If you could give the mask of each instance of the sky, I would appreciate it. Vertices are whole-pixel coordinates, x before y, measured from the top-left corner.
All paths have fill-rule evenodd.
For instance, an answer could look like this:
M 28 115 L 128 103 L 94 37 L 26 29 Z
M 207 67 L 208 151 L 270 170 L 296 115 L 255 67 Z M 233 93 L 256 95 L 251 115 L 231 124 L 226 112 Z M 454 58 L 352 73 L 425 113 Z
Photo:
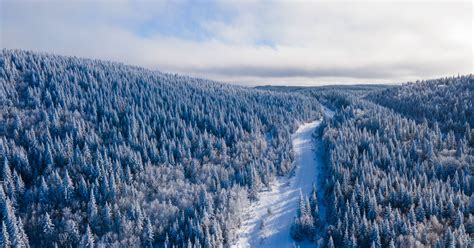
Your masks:
M 21 49 L 122 62 L 164 72 L 176 73 L 243 85 L 313 85 L 367 83 L 395 83 L 463 74 L 473 73 L 473 2 L 437 1 L 405 2 L 365 1 L 209 1 L 164 0 L 152 1 L 92 1 L 0 0 L 0 48 Z

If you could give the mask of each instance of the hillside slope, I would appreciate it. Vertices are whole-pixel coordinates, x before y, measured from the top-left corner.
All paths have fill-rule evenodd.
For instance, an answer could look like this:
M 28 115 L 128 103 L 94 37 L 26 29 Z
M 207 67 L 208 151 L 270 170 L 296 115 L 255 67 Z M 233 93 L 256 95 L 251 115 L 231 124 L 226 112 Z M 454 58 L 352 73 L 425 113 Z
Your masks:
M 426 118 L 433 126 L 436 121 L 442 130 L 446 132 L 451 130 L 456 133 L 462 134 L 466 131 L 467 125 L 474 128 L 474 79 L 473 75 L 468 75 L 464 76 L 452 77 L 422 81 L 418 81 L 414 83 L 409 83 L 370 94 L 367 98 L 372 101 L 383 106 L 390 108 L 415 120 L 421 122 Z
M 313 120 L 320 117 L 319 105 L 316 100 L 298 95 L 262 91 L 227 85 L 200 79 L 162 73 L 116 63 L 19 51 L 2 50 L 0 54 L 0 158 L 1 165 L 0 212 L 3 220 L 2 241 L 16 246 L 29 245 L 35 247 L 91 245 L 121 246 L 174 245 L 182 247 L 191 245 L 213 247 L 228 244 L 234 239 L 234 230 L 238 220 L 237 213 L 244 203 L 276 175 L 283 175 L 292 169 L 291 136 L 297 122 Z
M 326 213 L 327 226 L 323 246 L 336 247 L 471 247 L 474 234 L 474 203 L 473 190 L 474 152 L 473 147 L 468 145 L 474 134 L 470 129 L 456 136 L 452 130 L 444 132 L 430 121 L 417 122 L 407 116 L 365 100 L 356 94 L 345 92 L 334 92 L 334 94 L 320 95 L 322 102 L 332 101 L 337 108 L 335 116 L 330 121 L 323 121 L 316 133 L 323 136 L 323 141 L 326 152 L 325 160 L 329 177 L 326 181 L 324 199 L 328 206 Z M 301 204 L 299 212 L 305 221 L 316 215 L 308 213 L 309 206 L 313 206 L 317 203 L 310 198 L 308 204 Z M 300 221 L 304 224 L 299 239 L 312 240 L 315 234 L 312 226 Z M 455 99 L 455 91 L 446 93 L 445 98 Z M 413 92 L 415 98 L 417 93 Z

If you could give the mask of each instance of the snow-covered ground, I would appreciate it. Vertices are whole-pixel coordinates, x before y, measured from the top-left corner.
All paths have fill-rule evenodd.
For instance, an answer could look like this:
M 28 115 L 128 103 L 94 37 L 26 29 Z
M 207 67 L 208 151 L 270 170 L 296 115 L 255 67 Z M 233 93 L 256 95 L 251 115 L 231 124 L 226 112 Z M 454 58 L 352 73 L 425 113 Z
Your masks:
M 332 110 L 323 105 L 321 105 L 322 108 L 325 116 L 329 118 L 332 118 L 335 114 L 336 113 Z
M 233 247 L 292 247 L 294 242 L 290 235 L 290 229 L 296 212 L 300 191 L 305 194 L 309 194 L 312 188 L 312 184 L 321 185 L 322 176 L 320 172 L 323 165 L 322 154 L 318 151 L 320 142 L 314 141 L 312 135 L 315 129 L 322 122 L 320 120 L 300 125 L 298 129 L 292 137 L 294 150 L 296 156 L 295 160 L 296 166 L 294 173 L 289 177 L 280 178 L 272 183 L 271 189 L 263 191 L 259 194 L 259 200 L 253 203 L 243 211 L 243 222 L 241 227 L 238 231 L 238 241 Z M 297 244 L 301 247 L 314 247 L 314 244 L 307 243 Z M 325 110 L 325 114 L 331 117 L 334 112 Z M 323 213 L 324 208 L 319 210 Z
M 294 173 L 288 177 L 283 177 L 276 180 L 271 184 L 271 189 L 267 189 L 259 193 L 259 200 L 253 203 L 243 211 L 243 222 L 241 227 L 238 231 L 238 240 L 234 247 L 293 247 L 294 242 L 290 235 L 290 230 L 297 208 L 300 192 L 307 194 L 311 192 L 313 183 L 317 184 L 319 200 L 320 200 L 319 207 L 322 222 L 324 223 L 325 207 L 322 201 L 322 185 L 324 180 L 323 165 L 323 153 L 320 140 L 315 140 L 312 136 L 315 130 L 320 124 L 322 120 L 318 120 L 309 123 L 305 123 L 300 126 L 292 137 L 293 145 L 296 157 L 295 159 L 296 167 Z M 334 112 L 322 105 L 325 116 L 329 118 L 333 117 Z M 296 243 L 301 247 L 314 247 L 314 244 L 306 243 Z

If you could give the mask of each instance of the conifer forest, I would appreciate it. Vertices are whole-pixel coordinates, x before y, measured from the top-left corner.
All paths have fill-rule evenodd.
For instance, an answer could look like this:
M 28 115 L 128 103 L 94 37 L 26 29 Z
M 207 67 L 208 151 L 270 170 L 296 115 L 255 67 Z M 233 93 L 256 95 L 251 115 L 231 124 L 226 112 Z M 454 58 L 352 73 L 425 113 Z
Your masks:
M 175 74 L 169 74 L 119 63 L 18 50 L 3 49 L 0 54 L 0 195 L 0 247 L 235 247 L 242 235 L 240 230 L 245 224 L 244 210 L 266 200 L 263 192 L 283 178 L 292 176 L 299 165 L 303 171 L 313 164 L 300 165 L 292 137 L 302 123 L 317 121 L 309 137 L 320 145 L 311 151 L 319 154 L 318 178 L 310 191 L 299 193 L 291 214 L 290 235 L 295 245 L 327 247 L 428 247 L 465 248 L 474 246 L 474 76 L 466 75 L 404 83 L 399 85 L 303 87 L 243 87 Z M 264 215 L 279 215 L 269 208 Z M 258 228 L 266 228 L 263 219 Z

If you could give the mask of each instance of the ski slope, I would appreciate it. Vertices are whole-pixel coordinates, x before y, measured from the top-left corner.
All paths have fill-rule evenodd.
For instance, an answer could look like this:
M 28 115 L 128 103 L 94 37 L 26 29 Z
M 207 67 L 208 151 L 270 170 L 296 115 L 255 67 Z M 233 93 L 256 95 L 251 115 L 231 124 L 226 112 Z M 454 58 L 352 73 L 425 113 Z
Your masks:
M 293 147 L 296 155 L 295 160 L 296 165 L 294 173 L 288 177 L 282 177 L 272 183 L 271 188 L 259 193 L 259 200 L 253 203 L 243 211 L 243 222 L 241 227 L 238 231 L 238 238 L 237 243 L 232 247 L 292 247 L 294 243 L 290 235 L 290 229 L 296 212 L 300 191 L 305 194 L 310 194 L 313 182 L 320 186 L 323 180 L 322 170 L 323 166 L 322 153 L 319 148 L 321 142 L 315 141 L 312 135 L 316 129 L 320 124 L 322 120 L 318 120 L 308 123 L 301 124 L 292 137 Z M 335 113 L 324 107 L 325 116 L 330 117 Z M 314 244 L 306 243 L 296 244 L 302 247 L 314 247 Z M 320 212 L 323 217 L 325 208 L 320 203 Z

